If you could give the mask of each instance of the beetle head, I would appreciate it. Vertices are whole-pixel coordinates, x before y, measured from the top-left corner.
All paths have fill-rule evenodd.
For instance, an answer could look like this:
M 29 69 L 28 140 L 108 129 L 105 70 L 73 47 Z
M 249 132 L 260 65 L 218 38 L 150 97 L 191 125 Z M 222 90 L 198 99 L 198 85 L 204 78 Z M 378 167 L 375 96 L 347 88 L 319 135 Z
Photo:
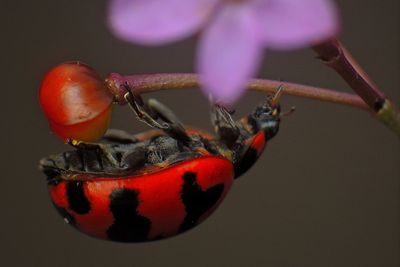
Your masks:
M 256 132 L 263 130 L 266 134 L 267 139 L 269 139 L 276 135 L 279 129 L 280 118 L 281 116 L 281 111 L 279 103 L 279 100 L 281 96 L 284 88 L 280 86 L 275 94 L 275 95 L 268 97 L 266 102 L 257 106 L 255 110 L 250 114 L 249 118 Z

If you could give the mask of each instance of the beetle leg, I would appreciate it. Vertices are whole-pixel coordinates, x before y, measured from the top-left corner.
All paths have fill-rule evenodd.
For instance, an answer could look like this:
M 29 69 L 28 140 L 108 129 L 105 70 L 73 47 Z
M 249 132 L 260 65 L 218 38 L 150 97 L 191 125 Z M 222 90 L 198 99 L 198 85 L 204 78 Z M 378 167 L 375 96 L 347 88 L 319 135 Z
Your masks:
M 140 95 L 132 93 L 132 91 L 128 90 L 127 89 L 127 93 L 124 96 L 124 97 L 129 105 L 136 115 L 139 120 L 145 123 L 151 127 L 163 130 L 167 130 L 168 128 L 168 124 L 164 123 L 160 123 L 157 121 L 157 117 L 149 108 L 143 101 Z
M 176 138 L 178 140 L 187 143 L 191 140 L 182 124 L 173 112 L 168 108 L 155 99 L 149 99 L 146 104 L 142 99 L 139 94 L 133 94 L 128 85 L 127 92 L 124 96 L 129 105 L 136 115 L 138 119 L 153 128 L 156 128 L 162 130 L 172 137 Z M 160 120 L 161 122 L 157 121 Z
M 229 147 L 234 144 L 240 135 L 240 130 L 238 126 L 232 117 L 233 111 L 228 111 L 228 109 L 218 104 L 211 104 L 211 121 L 214 127 L 215 131 L 218 135 L 220 140 L 223 140 Z
M 71 140 L 72 141 L 68 141 L 68 144 L 75 148 L 79 151 L 95 151 L 104 155 L 107 159 L 112 165 L 117 166 L 119 165 L 118 159 L 112 154 L 114 153 L 110 153 L 111 149 L 110 150 L 110 145 L 99 143 L 90 143 L 81 141 Z
M 107 170 L 119 170 L 121 171 L 134 168 L 135 167 L 139 167 L 143 165 L 145 161 L 145 157 L 147 142 L 125 143 L 97 143 L 75 142 L 70 142 L 70 145 L 77 149 L 76 154 L 80 154 L 81 156 L 85 156 L 93 162 L 101 162 L 97 165 L 102 166 L 103 171 L 107 172 Z M 91 172 L 92 170 L 90 166 L 94 164 L 85 164 L 88 166 L 83 166 L 86 172 Z M 91 163 L 87 160 L 85 160 L 86 163 Z
M 183 125 L 173 112 L 167 107 L 155 99 L 149 99 L 147 103 L 148 106 L 151 111 L 167 125 L 168 125 L 168 129 L 164 130 L 165 131 L 171 136 L 176 138 L 181 141 L 188 142 L 190 141 L 190 138 L 186 132 L 186 131 Z

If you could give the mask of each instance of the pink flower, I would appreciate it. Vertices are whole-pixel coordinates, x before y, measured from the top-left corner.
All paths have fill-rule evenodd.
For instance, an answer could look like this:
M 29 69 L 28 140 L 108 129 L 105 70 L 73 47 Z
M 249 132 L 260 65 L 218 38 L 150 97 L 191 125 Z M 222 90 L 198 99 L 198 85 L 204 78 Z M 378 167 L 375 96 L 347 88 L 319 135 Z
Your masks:
M 160 45 L 185 38 L 200 30 L 202 31 L 197 54 L 197 69 L 200 75 L 204 91 L 211 94 L 218 101 L 225 103 L 232 103 L 238 99 L 243 92 L 249 79 L 255 75 L 260 64 L 263 53 L 265 47 L 276 49 L 291 49 L 305 47 L 335 35 L 338 29 L 338 20 L 335 6 L 331 0 L 111 0 L 109 23 L 114 33 L 122 39 L 146 45 Z

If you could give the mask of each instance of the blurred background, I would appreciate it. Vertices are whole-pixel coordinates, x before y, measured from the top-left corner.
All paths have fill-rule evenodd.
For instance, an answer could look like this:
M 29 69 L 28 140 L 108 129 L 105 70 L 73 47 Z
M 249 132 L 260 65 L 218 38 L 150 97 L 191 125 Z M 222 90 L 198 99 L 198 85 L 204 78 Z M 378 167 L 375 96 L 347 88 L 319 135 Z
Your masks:
M 41 157 L 68 149 L 50 131 L 38 105 L 37 94 L 41 78 L 49 68 L 64 61 L 79 60 L 87 63 L 104 76 L 110 71 L 125 74 L 167 72 L 193 72 L 196 38 L 158 48 L 136 46 L 119 40 L 112 36 L 106 25 L 107 1 L 36 0 L 32 1 L 2 1 L 1 16 L 3 28 L 0 46 L 2 53 L 1 67 L 4 101 L 1 106 L 1 178 L 0 266 L 202 266 L 400 266 L 400 211 L 399 207 L 400 153 L 399 138 L 364 111 L 348 107 L 285 96 L 282 102 L 284 111 L 296 105 L 296 112 L 282 121 L 280 133 L 269 144 L 264 154 L 255 166 L 243 177 L 236 181 L 230 193 L 214 215 L 198 227 L 180 236 L 166 240 L 144 244 L 120 244 L 98 240 L 85 236 L 64 223 L 50 203 L 44 175 L 38 171 L 38 162 Z M 400 4 L 398 0 L 376 1 L 372 0 L 356 1 L 339 0 L 338 4 L 342 15 L 342 40 L 355 57 L 390 98 L 400 105 L 400 41 L 399 30 Z M 266 57 L 258 77 L 296 82 L 351 92 L 347 85 L 331 70 L 321 64 L 310 50 L 287 52 L 266 51 Z M 184 122 L 211 130 L 207 101 L 198 89 L 152 93 L 148 96 L 157 98 L 175 110 Z M 137 122 L 128 108 L 115 107 L 112 126 L 134 133 L 147 130 L 145 126 Z M 248 93 L 237 105 L 238 116 L 248 113 L 264 97 L 257 93 Z

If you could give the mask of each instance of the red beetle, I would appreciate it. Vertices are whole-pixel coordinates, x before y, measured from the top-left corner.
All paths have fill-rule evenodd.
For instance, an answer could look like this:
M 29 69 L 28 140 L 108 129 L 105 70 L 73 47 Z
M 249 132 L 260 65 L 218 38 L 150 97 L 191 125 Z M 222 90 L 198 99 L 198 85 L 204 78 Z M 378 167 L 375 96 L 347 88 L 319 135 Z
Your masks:
M 257 107 L 254 112 L 238 121 L 233 121 L 230 111 L 218 105 L 212 107 L 212 119 L 218 138 L 199 130 L 185 128 L 171 111 L 156 100 L 150 99 L 147 103 L 128 89 L 125 98 L 139 119 L 155 129 L 138 135 L 131 135 L 118 130 L 111 130 L 98 142 L 70 142 L 75 150 L 47 157 L 40 161 L 41 168 L 48 178 L 48 186 L 51 198 L 55 206 L 67 222 L 86 234 L 99 238 L 122 242 L 138 242 L 156 240 L 176 235 L 194 227 L 208 217 L 219 205 L 231 187 L 233 180 L 243 174 L 253 165 L 264 149 L 266 142 L 278 132 L 280 120 L 280 109 L 277 103 L 278 94 Z

